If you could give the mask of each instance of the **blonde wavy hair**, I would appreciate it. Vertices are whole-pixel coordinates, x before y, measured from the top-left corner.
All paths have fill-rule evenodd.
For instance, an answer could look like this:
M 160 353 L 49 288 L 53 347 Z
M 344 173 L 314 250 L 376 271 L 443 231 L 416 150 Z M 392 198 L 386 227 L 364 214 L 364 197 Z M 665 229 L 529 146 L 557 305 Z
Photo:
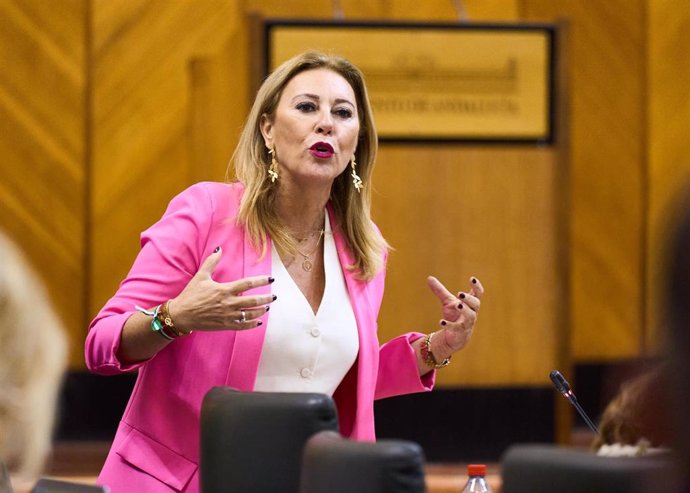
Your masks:
M 24 256 L 9 239 L 0 232 L 0 338 L 0 459 L 21 478 L 33 478 L 40 474 L 46 457 L 50 449 L 57 397 L 66 366 L 67 346 L 64 331 L 55 313 L 42 283 L 31 268 Z
M 354 90 L 359 117 L 360 129 L 356 154 L 357 170 L 365 186 L 359 193 L 354 187 L 348 169 L 337 177 L 332 186 L 330 197 L 336 219 L 354 256 L 354 264 L 347 267 L 356 271 L 361 279 L 372 279 L 383 267 L 384 259 L 389 247 L 371 221 L 371 178 L 377 151 L 378 140 L 363 73 L 345 58 L 309 51 L 287 60 L 266 78 L 259 90 L 244 127 L 230 165 L 234 167 L 237 178 L 245 187 L 238 216 L 239 222 L 244 225 L 254 246 L 264 255 L 269 235 L 278 249 L 295 254 L 297 245 L 279 220 L 275 210 L 276 185 L 268 177 L 268 168 L 271 162 L 260 128 L 262 114 L 273 120 L 282 93 L 289 81 L 301 72 L 323 68 L 330 70 L 342 76 Z

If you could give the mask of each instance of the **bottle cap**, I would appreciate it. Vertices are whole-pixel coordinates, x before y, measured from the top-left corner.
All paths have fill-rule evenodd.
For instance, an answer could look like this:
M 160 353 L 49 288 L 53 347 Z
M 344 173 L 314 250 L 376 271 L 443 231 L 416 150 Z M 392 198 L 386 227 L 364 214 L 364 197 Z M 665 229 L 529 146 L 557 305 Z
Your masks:
M 486 465 L 482 464 L 469 464 L 467 467 L 467 472 L 469 476 L 485 476 L 486 474 Z

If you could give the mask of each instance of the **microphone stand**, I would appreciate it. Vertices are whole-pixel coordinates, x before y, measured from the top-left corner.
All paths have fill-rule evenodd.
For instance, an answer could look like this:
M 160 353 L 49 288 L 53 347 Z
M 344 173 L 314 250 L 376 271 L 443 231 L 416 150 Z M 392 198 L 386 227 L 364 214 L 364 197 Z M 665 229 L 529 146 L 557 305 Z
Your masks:
M 600 433 L 597 427 L 584 411 L 578 402 L 576 397 L 572 391 L 567 391 L 569 392 L 563 394 L 568 400 L 575 408 L 588 426 L 595 434 L 599 435 Z
M 595 434 L 599 435 L 600 433 L 598 429 L 579 404 L 576 397 L 567 381 L 558 370 L 554 370 L 550 373 L 550 377 L 556 389 L 572 404 L 588 426 Z

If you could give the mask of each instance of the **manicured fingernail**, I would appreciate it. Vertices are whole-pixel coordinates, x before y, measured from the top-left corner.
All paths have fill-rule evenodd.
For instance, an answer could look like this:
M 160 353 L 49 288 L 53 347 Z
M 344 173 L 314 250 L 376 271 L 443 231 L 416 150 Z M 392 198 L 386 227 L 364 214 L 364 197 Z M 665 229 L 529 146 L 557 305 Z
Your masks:
M 270 305 L 266 305 L 265 308 L 265 310 L 266 312 L 270 310 Z
M 274 302 L 277 298 L 277 296 L 275 295 L 273 295 L 272 299 Z
M 460 310 L 464 309 L 463 308 L 463 304 L 461 303 L 459 304 L 458 304 L 457 308 Z
M 461 299 L 463 299 L 467 296 L 463 293 L 460 293 L 459 298 Z
M 219 246 L 218 246 L 214 249 L 213 253 L 217 253 L 221 251 L 221 247 Z
M 471 280 L 472 283 L 475 284 L 477 283 L 477 279 L 473 277 Z
M 272 283 L 276 280 L 272 277 L 268 277 L 268 283 Z
M 447 324 L 448 323 L 444 320 L 442 320 L 441 323 L 442 326 L 446 326 Z
M 257 326 L 261 326 L 263 323 L 263 322 L 259 320 L 258 322 L 257 320 Z

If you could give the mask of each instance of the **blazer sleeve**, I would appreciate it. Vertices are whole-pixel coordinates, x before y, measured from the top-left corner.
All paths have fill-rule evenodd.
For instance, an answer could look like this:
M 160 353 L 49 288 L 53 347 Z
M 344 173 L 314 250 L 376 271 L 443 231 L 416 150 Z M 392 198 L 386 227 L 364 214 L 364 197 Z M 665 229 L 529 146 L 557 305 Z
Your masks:
M 109 300 L 90 324 L 85 343 L 85 357 L 87 368 L 93 372 L 106 375 L 119 373 L 139 368 L 145 362 L 125 365 L 117 359 L 122 329 L 126 321 L 135 311 L 135 305 L 150 308 L 178 295 L 197 271 L 204 253 L 208 250 L 207 242 L 214 219 L 215 206 L 212 195 L 204 184 L 200 183 L 192 186 L 175 197 L 169 204 L 162 218 L 141 234 L 141 249 L 128 275 L 120 285 L 115 295 Z
M 382 345 L 379 352 L 379 362 L 378 375 L 375 395 L 375 399 L 380 399 L 395 396 L 432 390 L 435 382 L 436 371 L 433 370 L 420 377 L 417 362 L 417 358 L 412 343 L 416 340 L 424 336 L 424 334 L 413 332 L 396 337 Z
M 416 353 L 411 343 L 425 335 L 417 332 L 412 332 L 396 337 L 379 347 L 378 370 L 374 398 L 377 399 L 432 390 L 435 382 L 436 371 L 432 370 L 423 376 L 419 375 Z M 387 252 L 384 256 L 384 268 L 381 273 L 372 280 L 369 287 L 370 292 L 379 294 L 371 297 L 377 300 L 374 318 L 378 318 L 385 282 L 385 268 L 388 258 Z

